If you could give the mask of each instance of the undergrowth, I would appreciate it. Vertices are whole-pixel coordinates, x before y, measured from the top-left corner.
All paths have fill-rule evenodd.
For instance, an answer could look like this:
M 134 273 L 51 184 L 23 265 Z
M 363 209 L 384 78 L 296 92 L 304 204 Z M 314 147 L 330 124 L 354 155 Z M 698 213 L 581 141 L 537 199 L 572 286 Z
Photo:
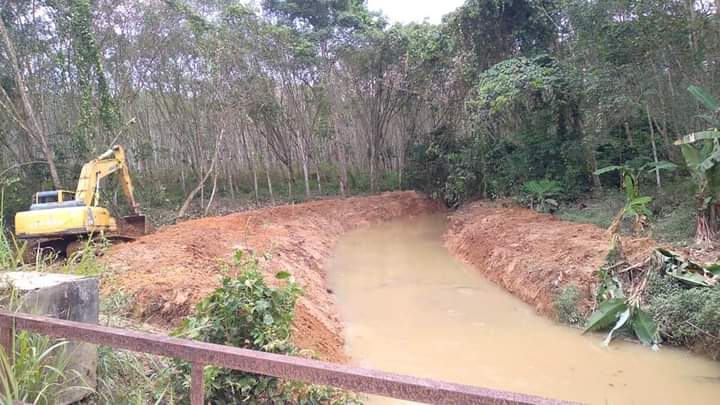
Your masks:
M 647 186 L 645 192 L 654 198 L 651 205 L 652 214 L 650 218 L 650 234 L 656 240 L 678 246 L 686 246 L 692 243 L 695 230 L 695 218 L 697 213 L 692 199 L 686 197 L 693 194 L 693 184 L 682 179 L 664 182 L 661 194 L 652 186 Z M 622 207 L 623 195 L 618 189 L 604 189 L 599 191 L 594 195 L 573 204 L 561 207 L 557 212 L 558 217 L 567 221 L 593 224 L 606 230 L 612 222 L 613 218 Z M 626 219 L 621 229 L 622 234 L 631 234 L 631 226 Z
M 257 259 L 253 257 L 246 257 L 238 250 L 234 256 L 232 267 L 223 269 L 224 274 L 238 273 L 238 277 L 224 276 L 221 286 L 197 305 L 193 315 L 186 318 L 173 335 L 201 341 L 289 355 L 307 355 L 292 343 L 292 325 L 295 313 L 295 304 L 303 292 L 287 272 L 279 272 L 275 277 L 285 281 L 284 286 L 277 288 L 268 287 L 264 280 Z M 282 380 L 281 379 L 211 366 L 205 366 L 204 371 L 206 400 L 212 403 L 230 404 L 251 403 L 293 403 L 308 404 L 331 403 L 359 403 L 354 395 L 334 388 Z M 188 362 L 177 360 L 173 362 L 175 391 L 179 400 L 185 400 L 189 389 L 191 367 Z
M 650 278 L 646 294 L 650 312 L 657 323 L 659 332 L 665 342 L 675 345 L 684 346 L 707 353 L 714 359 L 720 358 L 720 288 L 688 288 L 678 281 L 670 277 L 659 274 L 653 274 Z
M 555 311 L 559 322 L 571 325 L 580 325 L 585 321 L 584 317 L 578 308 L 578 306 L 581 296 L 580 288 L 574 283 L 568 283 L 561 289 L 554 302 Z

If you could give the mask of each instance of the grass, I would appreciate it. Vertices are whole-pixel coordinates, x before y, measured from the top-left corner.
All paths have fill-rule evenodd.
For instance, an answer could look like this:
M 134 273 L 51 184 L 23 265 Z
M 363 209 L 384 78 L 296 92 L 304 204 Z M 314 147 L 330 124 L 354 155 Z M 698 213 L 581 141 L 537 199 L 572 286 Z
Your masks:
M 608 228 L 612 222 L 613 218 L 624 205 L 624 194 L 617 190 L 603 190 L 603 191 L 580 202 L 569 206 L 565 206 L 558 210 L 556 214 L 559 218 L 567 221 L 583 223 L 590 223 L 602 228 Z
M 645 189 L 652 198 L 651 207 L 653 214 L 650 218 L 650 228 L 651 236 L 656 240 L 676 246 L 686 246 L 693 243 L 696 211 L 694 205 L 694 186 L 690 179 L 679 177 L 675 179 L 667 179 L 663 185 L 662 194 L 658 194 L 653 184 L 645 184 Z M 613 218 L 624 205 L 625 197 L 619 189 L 605 189 L 572 205 L 563 207 L 555 214 L 560 218 L 567 221 L 593 224 L 603 228 L 609 228 Z M 622 230 L 622 234 L 630 234 L 630 228 L 629 220 L 625 220 Z
M 100 345 L 98 349 L 98 386 L 96 394 L 99 403 L 109 403 L 141 404 L 154 403 L 171 404 L 175 403 L 173 384 L 174 371 L 171 365 L 171 360 L 163 357 L 126 351 Z

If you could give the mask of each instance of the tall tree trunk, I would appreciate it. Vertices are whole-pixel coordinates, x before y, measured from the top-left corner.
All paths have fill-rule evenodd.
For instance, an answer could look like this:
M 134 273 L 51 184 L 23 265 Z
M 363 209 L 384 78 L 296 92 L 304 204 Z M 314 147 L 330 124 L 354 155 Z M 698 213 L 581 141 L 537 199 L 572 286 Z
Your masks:
M 374 145 L 374 142 L 371 141 L 370 147 L 369 166 L 370 188 L 370 193 L 376 193 L 376 153 Z
M 263 157 L 263 162 L 264 164 L 266 177 L 270 199 L 273 206 L 276 204 L 274 196 L 271 177 L 271 173 L 269 160 L 270 152 L 269 147 L 266 143 L 265 154 Z
M 217 182 L 219 170 L 215 170 L 214 172 L 213 179 L 213 186 L 211 194 L 206 207 L 204 211 L 204 216 L 207 216 L 216 194 L 217 186 Z
M 318 195 L 322 195 L 321 170 L 320 164 L 318 160 L 315 160 L 316 171 L 316 175 L 317 185 Z
M 14 74 L 15 83 L 15 87 L 20 97 L 24 114 L 24 118 L 14 107 L 12 101 L 7 94 L 1 85 L 0 88 L 4 100 L 0 102 L 0 106 L 3 106 L 20 127 L 27 133 L 29 137 L 39 144 L 48 164 L 50 173 L 54 186 L 58 190 L 62 188 L 61 181 L 54 160 L 54 154 L 48 143 L 48 138 L 42 127 L 40 126 L 30 100 L 27 90 L 26 84 L 19 65 L 14 45 L 10 38 L 2 18 L 0 18 L 0 35 L 4 43 L 9 61 Z
M 306 197 L 310 197 L 311 196 L 309 180 L 308 158 L 308 157 L 304 152 L 301 158 L 304 181 Z
M 197 194 L 199 192 L 203 189 L 206 181 L 215 168 L 218 159 L 219 153 L 219 148 L 224 134 L 224 130 L 221 130 L 218 138 L 216 142 L 214 154 L 210 167 L 205 173 L 200 180 L 197 186 L 191 192 L 187 197 L 177 214 L 177 218 L 183 217 L 186 213 L 192 201 Z M 202 209 L 202 203 L 201 206 Z
M 647 115 L 648 123 L 650 127 L 651 141 L 653 156 L 654 161 L 657 166 L 658 160 L 657 149 L 655 140 L 655 136 L 654 125 L 650 113 L 649 106 L 646 105 L 646 111 Z M 662 189 L 661 181 L 659 171 L 659 170 L 656 166 L 655 171 L 656 182 L 658 193 L 661 193 Z

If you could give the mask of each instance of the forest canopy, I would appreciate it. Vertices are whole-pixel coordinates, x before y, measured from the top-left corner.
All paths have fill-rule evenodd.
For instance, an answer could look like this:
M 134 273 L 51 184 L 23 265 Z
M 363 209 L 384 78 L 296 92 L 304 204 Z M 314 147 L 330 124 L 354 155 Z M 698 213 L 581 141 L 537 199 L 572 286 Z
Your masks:
M 568 201 L 600 188 L 619 186 L 617 176 L 595 173 L 602 167 L 630 162 L 669 161 L 683 168 L 673 176 L 690 175 L 676 140 L 708 127 L 704 105 L 686 89 L 693 85 L 711 96 L 720 94 L 720 18 L 718 1 L 656 0 L 468 0 L 437 25 L 427 23 L 393 24 L 358 0 L 264 0 L 255 5 L 240 1 L 0 0 L 0 180 L 6 191 L 6 216 L 26 206 L 35 190 L 73 188 L 81 165 L 117 142 L 127 148 L 143 206 L 167 206 L 178 210 L 184 200 L 206 205 L 207 194 L 269 200 L 411 188 L 424 190 L 453 206 L 472 198 L 513 197 L 533 181 L 555 181 Z

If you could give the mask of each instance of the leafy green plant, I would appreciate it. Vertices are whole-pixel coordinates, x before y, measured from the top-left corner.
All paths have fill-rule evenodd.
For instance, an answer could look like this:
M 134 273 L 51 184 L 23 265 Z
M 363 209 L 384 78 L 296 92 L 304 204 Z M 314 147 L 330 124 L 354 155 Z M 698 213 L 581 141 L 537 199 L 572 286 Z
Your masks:
M 14 270 L 23 264 L 23 255 L 27 245 L 27 243 L 19 244 L 12 234 L 6 231 L 6 227 L 4 221 L 4 212 L 5 208 L 4 204 L 5 196 L 5 189 L 4 185 L 0 189 L 0 270 Z
M 720 144 L 720 103 L 707 92 L 697 86 L 689 86 L 688 91 L 709 110 L 709 114 L 699 116 L 714 127 L 707 130 L 689 134 L 674 143 L 680 146 L 685 161 L 697 186 L 696 201 L 698 211 L 696 221 L 696 241 L 700 244 L 706 244 L 716 239 L 719 223 L 718 219 L 720 198 Z
M 648 207 L 649 203 L 653 200 L 648 196 L 641 196 L 639 189 L 641 175 L 661 170 L 674 170 L 677 166 L 671 162 L 663 161 L 646 163 L 639 166 L 629 164 L 608 166 L 595 171 L 594 175 L 600 175 L 611 172 L 616 171 L 620 172 L 622 187 L 625 193 L 626 202 L 624 206 L 618 213 L 608 229 L 611 234 L 618 234 L 622 218 L 633 218 L 633 228 L 635 232 L 639 232 L 643 230 L 649 218 L 652 214 Z
M 615 333 L 619 331 L 626 331 L 635 336 L 644 344 L 653 346 L 659 342 L 659 336 L 657 332 L 657 327 L 651 315 L 640 307 L 639 295 L 625 296 L 621 281 L 607 269 L 603 268 L 598 272 L 599 284 L 595 299 L 599 304 L 597 309 L 588 317 L 583 332 L 609 330 L 608 335 L 602 344 L 609 345 Z
M 246 258 L 241 251 L 237 251 L 233 259 L 233 269 L 225 268 L 223 272 L 228 275 L 233 270 L 239 272 L 237 277 L 224 276 L 221 286 L 197 305 L 194 314 L 186 319 L 173 335 L 202 341 L 276 353 L 295 355 L 302 354 L 291 341 L 295 305 L 302 292 L 288 272 L 278 272 L 275 277 L 286 281 L 282 288 L 267 287 L 260 270 L 258 260 L 253 257 Z M 356 403 L 354 397 L 339 390 L 283 381 L 277 378 L 253 374 L 206 365 L 204 372 L 206 387 L 206 399 L 211 402 L 224 404 L 293 402 L 298 403 Z M 177 360 L 179 391 L 185 391 L 189 386 L 190 364 Z
M 558 209 L 558 204 L 556 200 L 549 198 L 552 197 L 562 195 L 563 189 L 561 183 L 555 180 L 543 179 L 541 180 L 534 180 L 526 182 L 523 187 L 524 192 L 530 195 L 530 208 L 535 209 L 541 212 L 546 212 L 550 209 Z
M 54 404 L 59 396 L 71 389 L 84 389 L 92 391 L 82 380 L 78 373 L 69 369 L 70 356 L 65 349 L 68 341 L 53 342 L 49 337 L 32 334 L 24 331 L 16 334 L 14 341 L 14 351 L 11 359 L 4 350 L 0 350 L 0 385 L 3 389 L 0 393 L 0 404 L 13 404 L 17 401 L 29 402 L 33 404 Z

